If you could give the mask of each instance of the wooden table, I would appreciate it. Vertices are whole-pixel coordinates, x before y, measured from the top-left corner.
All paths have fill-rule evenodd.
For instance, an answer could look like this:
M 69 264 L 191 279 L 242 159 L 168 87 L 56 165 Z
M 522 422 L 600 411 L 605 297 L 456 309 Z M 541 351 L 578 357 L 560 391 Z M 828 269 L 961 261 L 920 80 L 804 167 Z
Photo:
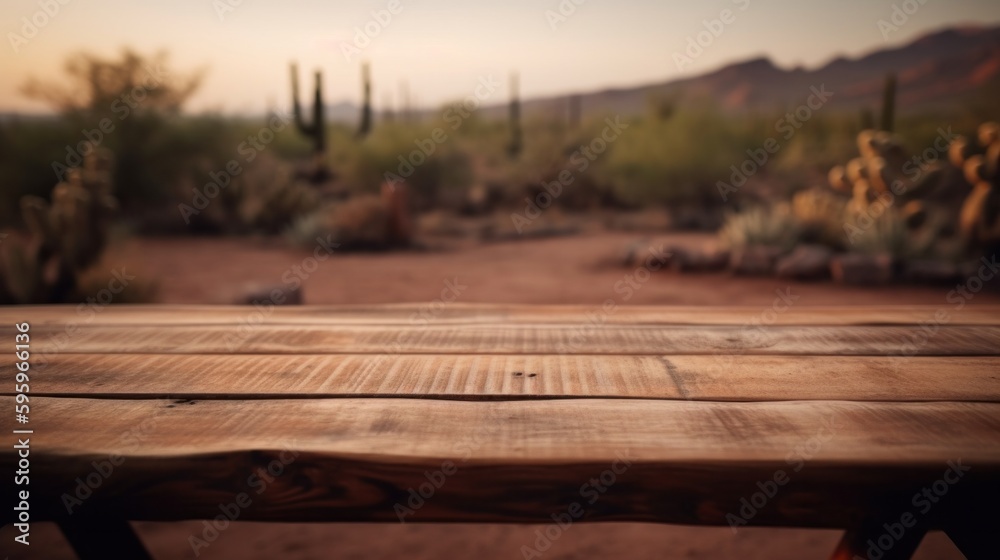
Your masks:
M 542 523 L 552 536 L 581 521 L 640 521 L 741 527 L 745 525 L 848 529 L 834 558 L 875 557 L 871 545 L 883 547 L 881 559 L 908 558 L 927 530 L 944 529 L 969 558 L 996 558 L 1000 467 L 1000 307 L 824 308 L 778 305 L 771 308 L 569 307 L 461 304 L 281 308 L 150 306 L 114 306 L 91 313 L 72 307 L 25 307 L 0 309 L 2 338 L 13 347 L 17 323 L 30 322 L 30 422 L 14 424 L 13 361 L 2 361 L 4 425 L 30 430 L 30 521 L 56 520 L 82 557 L 141 557 L 144 552 L 125 520 L 211 519 L 221 528 L 229 519 L 267 521 L 497 522 Z M 19 456 L 11 444 L 4 444 L 0 461 L 9 490 Z M 108 556 L 111 542 L 123 556 Z

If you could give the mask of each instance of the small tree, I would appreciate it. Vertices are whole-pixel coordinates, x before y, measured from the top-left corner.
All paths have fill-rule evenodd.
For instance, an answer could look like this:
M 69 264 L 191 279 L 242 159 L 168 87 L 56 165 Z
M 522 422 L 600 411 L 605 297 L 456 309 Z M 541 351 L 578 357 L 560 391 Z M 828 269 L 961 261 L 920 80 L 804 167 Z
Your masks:
M 187 76 L 178 75 L 169 68 L 167 54 L 162 52 L 146 57 L 126 47 L 118 59 L 108 59 L 86 52 L 81 52 L 71 56 L 64 65 L 68 81 L 48 82 L 32 78 L 22 86 L 22 92 L 28 97 L 44 101 L 63 114 L 92 116 L 121 113 L 123 102 L 131 111 L 177 113 L 186 100 L 194 93 L 200 84 L 203 73 L 199 71 Z
M 23 85 L 22 91 L 26 96 L 46 102 L 82 132 L 70 141 L 52 166 L 58 180 L 64 179 L 66 170 L 79 164 L 85 154 L 79 152 L 78 147 L 87 143 L 112 150 L 115 154 L 114 180 L 119 198 L 126 207 L 136 202 L 155 203 L 164 200 L 186 156 L 183 152 L 197 149 L 177 133 L 172 136 L 164 120 L 176 115 L 200 84 L 203 73 L 199 71 L 183 76 L 169 67 L 167 54 L 162 52 L 147 57 L 126 47 L 117 58 L 107 58 L 84 52 L 72 55 L 65 64 L 66 79 L 58 81 L 44 81 L 32 78 Z

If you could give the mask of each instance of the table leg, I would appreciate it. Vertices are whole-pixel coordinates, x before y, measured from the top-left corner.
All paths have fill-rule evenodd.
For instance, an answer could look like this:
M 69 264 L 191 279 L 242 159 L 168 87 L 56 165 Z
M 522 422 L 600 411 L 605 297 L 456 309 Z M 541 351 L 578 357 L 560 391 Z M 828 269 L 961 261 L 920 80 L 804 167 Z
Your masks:
M 104 560 L 110 558 L 125 558 L 139 560 L 151 560 L 151 557 L 127 520 L 120 519 L 75 517 L 58 520 L 58 525 L 80 560 Z
M 926 528 L 918 524 L 906 528 L 901 522 L 898 515 L 894 518 L 890 515 L 883 516 L 871 516 L 852 528 L 848 529 L 832 555 L 830 560 L 907 560 L 911 558 L 926 533 Z
M 1000 545 L 997 541 L 997 531 L 1000 516 L 995 513 L 989 515 L 985 510 L 978 512 L 972 512 L 954 519 L 946 524 L 945 532 L 955 545 L 968 560 L 994 560 L 1000 556 Z

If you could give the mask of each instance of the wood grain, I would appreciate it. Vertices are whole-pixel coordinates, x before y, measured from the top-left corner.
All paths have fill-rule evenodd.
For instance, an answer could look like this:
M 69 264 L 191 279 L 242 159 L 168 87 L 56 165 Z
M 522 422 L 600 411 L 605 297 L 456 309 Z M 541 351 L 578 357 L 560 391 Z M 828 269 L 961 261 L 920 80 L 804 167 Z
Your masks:
M 969 401 L 1000 402 L 1000 357 L 924 357 L 904 358 L 832 356 L 620 356 L 352 354 L 338 355 L 56 354 L 33 366 L 37 381 L 31 386 L 34 395 L 118 398 L 306 398 L 362 396 L 469 399 L 556 398 L 560 397 L 674 399 L 721 401 L 840 400 L 871 401 Z M 0 377 L 12 378 L 15 370 L 10 363 L 0 365 Z
M 583 521 L 650 521 L 727 525 L 727 517 L 780 471 L 792 479 L 748 522 L 753 525 L 846 527 L 887 503 L 908 503 L 915 492 L 941 478 L 952 460 L 974 468 L 957 485 L 963 495 L 996 504 L 1000 494 L 1000 307 L 820 308 L 794 306 L 781 314 L 758 308 L 623 307 L 595 318 L 596 306 L 408 305 L 271 308 L 112 306 L 90 314 L 75 307 L 15 307 L 0 309 L 0 336 L 13 341 L 13 322 L 31 321 L 32 520 L 66 516 L 65 499 L 99 470 L 99 485 L 83 506 L 84 517 L 165 520 L 214 518 L 242 492 L 253 499 L 239 519 L 267 521 L 399 521 L 397 507 L 449 461 L 458 467 L 406 521 L 547 522 L 575 503 L 583 503 Z M 625 456 L 630 464 L 592 503 L 581 491 Z M 0 469 L 11 472 L 18 458 L 10 446 L 0 450 Z M 262 474 L 277 461 L 281 469 L 258 494 Z M 10 361 L 1 361 L 0 376 L 14 374 Z M 7 386 L 0 409 L 14 406 Z M 964 498 L 936 513 L 971 503 Z
M 413 520 L 537 521 L 556 511 L 547 509 L 580 498 L 580 486 L 625 457 L 631 463 L 590 510 L 591 519 L 725 523 L 725 515 L 781 469 L 795 481 L 754 524 L 837 525 L 868 500 L 890 494 L 902 495 L 941 477 L 952 460 L 974 468 L 968 486 L 993 492 L 1000 466 L 1000 405 L 989 403 L 863 403 L 843 402 L 709 403 L 678 401 L 573 400 L 466 402 L 419 399 L 374 399 L 227 401 L 98 400 L 36 397 L 32 422 L 38 439 L 33 451 L 32 489 L 38 489 L 39 516 L 59 514 L 61 494 L 74 492 L 76 477 L 85 477 L 116 453 L 125 457 L 102 481 L 88 512 L 114 509 L 136 519 L 208 518 L 240 491 L 249 491 L 248 477 L 282 458 L 287 460 L 271 489 L 260 494 L 240 519 L 395 521 L 393 506 L 449 460 L 459 468 Z M 0 451 L 0 468 L 11 469 L 16 459 L 13 448 Z M 10 408 L 13 399 L 3 396 L 0 406 Z
M 660 354 L 839 355 L 986 355 L 1000 355 L 1000 326 L 942 326 L 931 332 L 920 326 L 788 326 L 757 328 L 730 326 L 632 326 L 583 324 L 577 325 L 521 325 L 504 323 L 495 325 L 359 326 L 314 326 L 264 325 L 235 328 L 227 326 L 200 326 L 90 325 L 78 326 L 70 333 L 57 326 L 32 328 L 33 351 L 44 354 L 65 353 L 177 353 L 182 354 L 241 353 L 333 354 L 338 353 L 570 354 Z M 0 336 L 14 337 L 13 326 L 0 327 Z
M 114 305 L 95 309 L 69 306 L 38 306 L 12 307 L 0 311 L 1 324 L 26 321 L 38 326 L 73 323 L 81 325 L 230 325 L 255 324 L 322 325 L 332 324 L 351 325 L 494 324 L 498 323 L 559 324 L 577 324 L 587 322 L 596 314 L 607 324 L 630 325 L 738 325 L 762 323 L 772 325 L 905 325 L 925 323 L 959 325 L 1000 325 L 1000 305 L 967 305 L 958 310 L 942 298 L 942 306 L 804 306 L 796 304 L 776 313 L 771 307 L 749 307 L 619 306 L 609 313 L 602 311 L 600 301 L 592 305 L 540 305 L 451 303 L 443 306 L 425 303 L 378 305 L 298 306 L 282 307 L 157 305 Z

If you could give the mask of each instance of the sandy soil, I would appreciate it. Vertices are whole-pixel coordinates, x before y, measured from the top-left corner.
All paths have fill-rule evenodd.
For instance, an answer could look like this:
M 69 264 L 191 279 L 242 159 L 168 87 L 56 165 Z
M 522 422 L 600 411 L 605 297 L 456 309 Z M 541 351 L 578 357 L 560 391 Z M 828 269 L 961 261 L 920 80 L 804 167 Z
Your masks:
M 703 235 L 660 235 L 647 238 L 618 232 L 542 240 L 458 247 L 450 250 L 383 254 L 336 254 L 310 271 L 309 251 L 293 250 L 273 242 L 238 239 L 141 239 L 122 246 L 103 264 L 109 272 L 123 266 L 142 283 L 157 282 L 160 301 L 174 303 L 231 303 L 252 286 L 281 286 L 286 273 L 302 279 L 306 304 L 421 302 L 438 298 L 448 279 L 465 285 L 459 301 L 598 304 L 611 296 L 629 304 L 771 305 L 775 290 L 790 288 L 802 305 L 945 304 L 949 287 L 898 286 L 878 289 L 839 286 L 829 283 L 793 283 L 772 279 L 735 279 L 723 274 L 684 275 L 657 272 L 625 302 L 614 285 L 635 270 L 615 264 L 627 246 L 634 243 L 643 248 L 675 243 L 694 245 L 709 242 Z M 414 560 L 444 558 L 521 559 L 521 546 L 534 543 L 536 526 L 476 525 L 263 524 L 235 523 L 197 557 L 207 559 L 366 559 L 408 557 Z M 572 526 L 542 557 L 546 559 L 649 558 L 715 559 L 724 558 L 797 560 L 828 557 L 840 535 L 835 531 L 776 529 L 743 529 L 734 535 L 729 528 L 704 528 L 625 523 Z M 157 559 L 195 558 L 187 537 L 201 532 L 201 522 L 135 524 Z M 11 549 L 12 527 L 0 530 L 0 553 L 15 558 L 73 558 L 54 525 L 40 523 L 33 529 L 31 554 Z M 943 534 L 929 534 L 915 558 L 922 560 L 963 558 Z M 975 296 L 974 303 L 1000 303 L 996 286 Z

